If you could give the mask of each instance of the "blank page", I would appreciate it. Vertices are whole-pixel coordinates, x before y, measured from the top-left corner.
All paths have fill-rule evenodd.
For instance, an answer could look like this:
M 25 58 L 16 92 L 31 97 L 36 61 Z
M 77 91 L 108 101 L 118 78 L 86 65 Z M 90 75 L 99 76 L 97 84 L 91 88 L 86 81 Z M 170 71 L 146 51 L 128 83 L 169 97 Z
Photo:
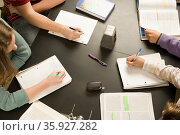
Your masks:
M 53 56 L 34 66 L 28 70 L 28 69 L 23 72 L 23 71 L 19 73 L 16 77 L 22 88 L 27 89 L 25 88 L 29 88 L 37 84 L 43 80 L 54 71 L 61 70 L 61 71 L 65 71 L 66 76 L 65 77 L 60 84 L 52 86 L 46 89 L 40 93 L 30 101 L 28 102 L 31 103 L 45 96 L 62 87 L 70 83 L 72 79 L 68 73 L 57 58 L 56 56 Z
M 118 66 L 120 71 L 120 73 L 122 80 L 124 89 L 139 89 L 149 87 L 155 87 L 164 86 L 168 86 L 168 82 L 158 78 L 153 74 L 143 70 L 143 69 L 138 67 L 132 66 L 128 66 L 126 63 L 126 58 L 118 58 L 117 61 Z M 146 58 L 144 59 L 149 60 L 147 59 L 160 62 L 163 64 L 165 64 L 164 60 L 163 59 L 162 61 L 159 53 L 154 53 L 156 54 L 145 55 L 140 57 Z
M 85 44 L 87 44 L 90 39 L 91 36 L 97 23 L 97 20 L 91 19 L 83 16 L 77 15 L 76 14 L 61 10 L 58 15 L 55 21 L 55 22 L 71 27 L 75 27 L 82 28 L 80 29 L 84 32 L 83 33 L 80 38 L 79 38 L 75 40 L 74 41 Z M 49 31 L 50 34 L 52 34 L 65 38 L 62 34 Z

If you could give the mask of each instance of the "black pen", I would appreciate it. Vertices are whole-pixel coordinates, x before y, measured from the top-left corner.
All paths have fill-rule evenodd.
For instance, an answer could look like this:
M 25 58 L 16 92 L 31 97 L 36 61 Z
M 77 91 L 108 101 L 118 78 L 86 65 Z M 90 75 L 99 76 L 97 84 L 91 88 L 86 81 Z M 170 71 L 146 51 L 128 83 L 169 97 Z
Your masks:
M 82 32 L 72 27 L 68 27 L 71 29 L 75 31 Z

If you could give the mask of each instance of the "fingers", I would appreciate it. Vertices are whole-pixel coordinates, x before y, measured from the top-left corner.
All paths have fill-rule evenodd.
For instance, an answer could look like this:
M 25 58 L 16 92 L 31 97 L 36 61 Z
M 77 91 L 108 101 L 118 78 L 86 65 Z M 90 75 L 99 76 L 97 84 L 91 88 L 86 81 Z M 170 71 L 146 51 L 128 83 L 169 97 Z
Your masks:
M 136 54 L 135 54 L 133 55 L 132 55 L 128 57 L 127 56 L 127 60 L 125 60 L 131 62 L 136 56 Z
M 60 71 L 56 72 L 56 74 L 60 80 L 61 79 L 62 79 L 66 76 L 64 71 Z

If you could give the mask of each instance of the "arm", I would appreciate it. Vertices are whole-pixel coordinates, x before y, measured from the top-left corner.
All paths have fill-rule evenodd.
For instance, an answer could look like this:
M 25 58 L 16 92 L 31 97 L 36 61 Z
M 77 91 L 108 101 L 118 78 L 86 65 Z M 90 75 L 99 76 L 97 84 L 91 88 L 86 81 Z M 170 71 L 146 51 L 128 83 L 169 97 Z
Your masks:
M 165 34 L 161 34 L 161 35 L 157 43 L 159 45 L 163 48 L 165 49 L 170 53 L 180 58 L 180 41 L 177 39 L 172 37 Z
M 141 57 L 137 57 L 135 61 L 132 61 L 136 55 L 132 55 L 127 58 L 126 63 L 131 66 L 134 66 L 143 68 L 145 70 L 154 74 L 160 78 L 161 78 L 170 82 L 176 86 L 174 87 L 180 88 L 180 69 L 169 65 L 170 66 L 163 65 L 159 63 L 157 63 L 153 61 L 147 61 L 146 59 L 146 61 L 142 58 Z
M 21 106 L 27 103 L 35 96 L 45 89 L 53 85 L 55 85 L 61 82 L 64 77 L 65 77 L 65 73 L 60 71 L 57 71 L 61 73 L 59 75 L 55 75 L 58 73 L 56 72 L 54 72 L 51 74 L 45 79 L 36 85 L 26 89 L 22 89 L 12 93 L 8 93 L 10 92 L 4 89 L 6 88 L 0 87 L 0 108 L 5 111 L 9 111 L 16 108 Z
M 25 40 L 24 40 L 20 34 L 15 31 L 14 30 L 14 34 L 16 39 L 16 44 L 18 47 L 18 49 L 14 51 L 13 52 L 11 60 L 15 68 L 18 69 L 24 65 L 25 63 L 29 58 L 31 54 L 31 51 L 28 45 Z
M 172 66 L 171 65 L 165 66 L 167 65 L 163 65 L 159 63 L 155 63 L 152 61 L 145 61 L 143 67 L 143 69 L 154 74 L 160 78 L 161 78 L 168 81 L 173 84 L 174 84 L 175 87 L 180 88 L 180 69 Z
M 69 27 L 55 22 L 51 20 L 45 16 L 42 15 L 34 11 L 30 3 L 30 2 L 27 3 L 21 6 L 16 6 L 16 8 L 21 15 L 22 16 L 31 24 L 35 26 L 43 29 L 48 30 L 59 33 L 63 34 L 67 39 L 72 40 L 79 38 L 82 33 L 83 32 L 72 31 L 74 30 L 69 29 Z M 77 29 L 81 31 L 81 30 L 77 28 Z
M 41 1 L 33 5 L 32 6 L 34 10 L 35 11 L 39 13 L 52 8 L 64 2 L 66 0 L 41 0 Z

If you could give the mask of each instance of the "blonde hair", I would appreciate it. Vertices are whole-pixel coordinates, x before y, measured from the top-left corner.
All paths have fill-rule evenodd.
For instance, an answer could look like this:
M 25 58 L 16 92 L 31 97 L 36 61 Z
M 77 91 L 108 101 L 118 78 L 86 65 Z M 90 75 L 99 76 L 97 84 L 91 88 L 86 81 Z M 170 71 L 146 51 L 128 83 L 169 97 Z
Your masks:
M 162 117 L 159 119 L 164 120 L 180 120 L 180 105 L 176 105 L 178 104 L 168 102 L 166 105 L 166 106 L 162 113 Z
M 4 82 L 8 77 L 9 76 L 13 74 L 16 74 L 17 72 L 17 71 L 13 66 L 11 61 L 8 56 L 7 51 L 8 47 L 12 41 L 13 29 L 7 26 L 1 21 L 0 22 L 0 75 L 3 79 Z

